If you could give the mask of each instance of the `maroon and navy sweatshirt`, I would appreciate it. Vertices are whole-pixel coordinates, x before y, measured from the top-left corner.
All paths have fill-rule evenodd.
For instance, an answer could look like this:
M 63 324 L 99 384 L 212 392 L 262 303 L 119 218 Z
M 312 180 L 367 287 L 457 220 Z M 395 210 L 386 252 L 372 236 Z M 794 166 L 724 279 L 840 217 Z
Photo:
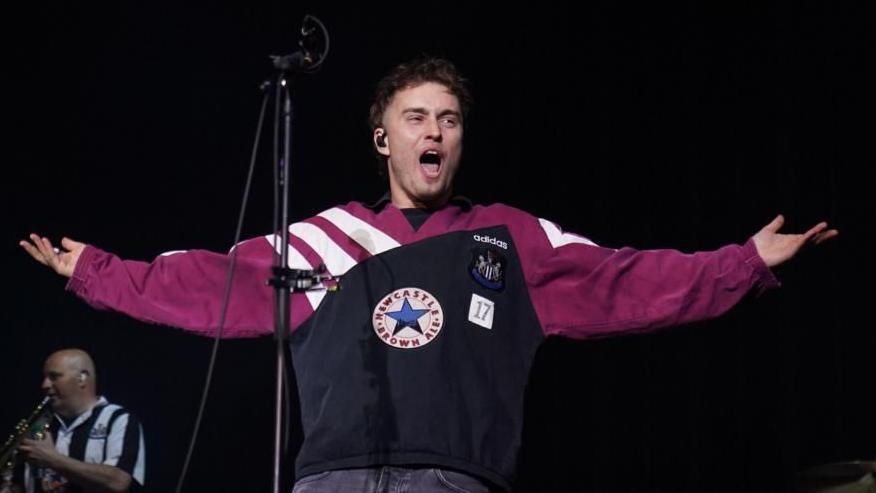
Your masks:
M 506 205 L 474 206 L 466 200 L 453 200 L 415 229 L 398 208 L 388 203 L 374 209 L 354 201 L 289 226 L 289 267 L 308 270 L 324 264 L 331 276 L 341 276 L 341 290 L 293 293 L 290 342 L 298 384 L 304 440 L 295 465 L 298 477 L 326 470 L 387 465 L 429 465 L 461 470 L 510 489 L 521 438 L 524 390 L 537 347 L 549 335 L 584 339 L 642 332 L 720 316 L 751 291 L 762 291 L 778 284 L 751 242 L 688 255 L 674 250 L 605 249 L 552 223 Z M 216 334 L 230 255 L 198 250 L 167 253 L 150 262 L 128 261 L 89 245 L 80 257 L 68 288 L 94 307 L 120 311 L 141 320 L 173 326 L 207 336 Z M 278 239 L 273 233 L 236 244 L 236 269 L 222 337 L 254 337 L 273 333 L 273 289 L 267 285 Z

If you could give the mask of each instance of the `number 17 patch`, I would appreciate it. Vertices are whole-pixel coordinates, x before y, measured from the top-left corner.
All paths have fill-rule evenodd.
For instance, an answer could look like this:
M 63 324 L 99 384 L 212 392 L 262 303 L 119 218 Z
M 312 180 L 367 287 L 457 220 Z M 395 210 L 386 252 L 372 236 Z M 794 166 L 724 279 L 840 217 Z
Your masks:
M 492 329 L 494 310 L 494 303 L 486 298 L 473 293 L 471 300 L 468 318 L 468 320 L 478 325 L 488 329 Z

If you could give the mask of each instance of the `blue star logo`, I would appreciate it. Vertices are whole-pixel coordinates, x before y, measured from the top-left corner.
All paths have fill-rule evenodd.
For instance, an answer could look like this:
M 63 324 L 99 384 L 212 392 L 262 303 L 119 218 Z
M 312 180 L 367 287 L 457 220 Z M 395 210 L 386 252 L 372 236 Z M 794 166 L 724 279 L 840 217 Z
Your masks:
M 402 310 L 394 312 L 386 312 L 386 315 L 397 321 L 396 325 L 393 331 L 393 335 L 395 335 L 405 327 L 409 327 L 423 335 L 423 331 L 418 322 L 419 318 L 429 311 L 428 309 L 413 309 L 410 304 L 407 298 L 405 298 L 401 309 Z

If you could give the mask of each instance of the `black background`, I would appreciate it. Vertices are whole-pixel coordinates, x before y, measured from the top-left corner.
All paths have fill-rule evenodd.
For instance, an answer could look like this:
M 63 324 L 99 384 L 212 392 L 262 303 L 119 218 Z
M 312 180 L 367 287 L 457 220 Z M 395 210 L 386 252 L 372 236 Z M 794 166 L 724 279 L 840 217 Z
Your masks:
M 5 290 L 0 339 L 0 427 L 10 428 L 38 402 L 42 360 L 55 349 L 74 345 L 89 350 L 97 362 L 101 392 L 138 413 L 147 431 L 147 491 L 171 491 L 182 466 L 212 341 L 91 309 L 63 290 L 64 280 L 29 260 L 16 243 L 34 230 L 54 240 L 65 234 L 133 259 L 149 259 L 166 250 L 197 248 L 226 251 L 232 240 L 260 98 L 257 85 L 272 72 L 266 55 L 293 51 L 303 13 L 320 16 L 332 34 L 332 49 L 322 71 L 297 82 L 292 218 L 303 218 L 342 201 L 375 199 L 386 187 L 376 174 L 366 117 L 374 84 L 389 67 L 423 53 L 450 57 L 471 80 L 477 104 L 466 128 L 466 151 L 456 190 L 482 203 L 501 201 L 546 217 L 605 246 L 700 250 L 743 241 L 779 213 L 787 215 L 787 231 L 800 231 L 823 219 L 842 230 L 839 238 L 777 269 L 784 287 L 738 307 L 717 321 L 637 337 L 585 342 L 550 340 L 541 348 L 531 375 L 518 486 L 523 491 L 790 491 L 795 473 L 816 464 L 876 457 L 876 408 L 869 398 L 876 341 L 872 322 L 876 177 L 872 141 L 874 39 L 866 15 L 841 3 L 757 2 L 738 4 L 601 1 L 567 8 L 494 8 L 444 4 L 328 8 L 325 4 L 230 7 L 145 3 L 104 6 L 36 5 L 4 14 L 4 219 L 2 251 Z M 271 487 L 273 343 L 266 338 L 223 342 L 214 387 L 185 491 L 266 491 Z M 264 158 L 257 173 L 244 238 L 271 230 L 271 170 Z

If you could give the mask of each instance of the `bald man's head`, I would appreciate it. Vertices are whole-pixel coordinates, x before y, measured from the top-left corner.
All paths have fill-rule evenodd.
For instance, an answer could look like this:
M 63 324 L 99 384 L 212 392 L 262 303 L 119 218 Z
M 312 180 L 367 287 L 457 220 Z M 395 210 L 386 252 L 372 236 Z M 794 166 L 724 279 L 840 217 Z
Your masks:
M 66 416 L 74 416 L 80 414 L 88 409 L 97 401 L 96 390 L 96 373 L 93 361 L 88 353 L 80 349 L 71 348 L 57 351 L 53 353 L 46 359 L 43 370 L 44 378 L 42 384 L 42 390 L 51 398 L 51 405 L 56 413 Z

